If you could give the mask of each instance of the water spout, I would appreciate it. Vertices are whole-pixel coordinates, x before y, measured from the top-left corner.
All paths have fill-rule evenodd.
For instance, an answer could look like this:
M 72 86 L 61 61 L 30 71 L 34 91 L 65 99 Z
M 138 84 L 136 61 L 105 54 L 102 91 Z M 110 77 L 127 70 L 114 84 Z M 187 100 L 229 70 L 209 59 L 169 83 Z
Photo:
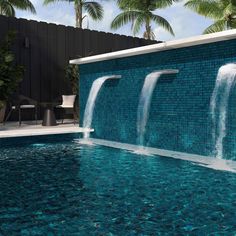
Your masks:
M 106 80 L 116 79 L 120 79 L 122 77 L 119 75 L 107 75 L 109 76 L 104 76 L 97 79 L 93 82 L 88 98 L 84 114 L 83 125 L 83 127 L 89 130 L 90 128 L 91 130 L 91 125 L 93 117 L 93 113 L 97 96 L 102 86 Z M 84 138 L 88 138 L 90 137 L 90 133 L 89 131 L 85 131 L 83 136 Z
M 166 75 L 172 74 L 176 74 L 180 71 L 179 70 L 175 70 L 169 69 L 170 70 L 166 70 L 156 71 L 151 73 L 146 76 L 144 84 L 141 93 L 139 101 L 138 109 L 137 114 L 137 132 L 138 138 L 137 143 L 142 146 L 144 145 L 144 138 L 146 127 L 147 121 L 149 117 L 149 113 L 151 101 L 154 89 L 159 78 L 163 75 L 168 74 Z
M 212 120 L 213 127 L 212 132 L 212 136 L 214 144 L 214 155 L 219 159 L 223 159 L 223 141 L 227 134 L 226 126 L 228 107 L 228 102 L 230 94 L 231 91 L 235 84 L 236 80 L 236 64 L 229 64 L 222 66 L 219 70 L 216 81 L 214 90 L 211 99 L 210 105 L 210 109 Z

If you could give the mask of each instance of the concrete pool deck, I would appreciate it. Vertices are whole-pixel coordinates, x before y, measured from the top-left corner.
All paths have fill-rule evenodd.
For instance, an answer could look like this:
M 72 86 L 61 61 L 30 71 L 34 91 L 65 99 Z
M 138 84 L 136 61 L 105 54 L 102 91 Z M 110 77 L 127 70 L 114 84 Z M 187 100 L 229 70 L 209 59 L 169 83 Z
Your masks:
M 74 125 L 73 121 L 69 120 L 65 120 L 64 124 L 58 123 L 58 125 L 56 126 L 42 126 L 40 120 L 36 126 L 35 121 L 31 121 L 23 122 L 21 126 L 18 125 L 18 122 L 8 122 L 4 125 L 0 123 L 0 138 L 19 137 L 31 136 L 44 135 L 62 134 L 75 133 L 82 133 L 86 131 L 86 129 L 78 126 L 78 124 Z M 91 129 L 90 132 L 93 132 L 93 129 Z

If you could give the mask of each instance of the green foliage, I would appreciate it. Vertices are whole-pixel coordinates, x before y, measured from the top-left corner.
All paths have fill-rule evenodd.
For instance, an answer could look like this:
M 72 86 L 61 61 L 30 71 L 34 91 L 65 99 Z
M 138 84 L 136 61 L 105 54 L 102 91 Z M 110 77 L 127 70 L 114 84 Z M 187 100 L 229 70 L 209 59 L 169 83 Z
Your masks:
M 122 11 L 119 15 L 115 17 L 111 24 L 111 28 L 116 30 L 117 29 L 128 23 L 132 23 L 132 29 L 135 36 L 143 27 L 145 27 L 145 31 L 143 35 L 145 39 L 155 39 L 155 35 L 152 28 L 152 24 L 158 25 L 166 30 L 173 35 L 174 35 L 173 29 L 167 20 L 160 16 L 154 13 L 156 10 L 165 8 L 171 6 L 174 2 L 178 2 L 182 0 L 118 0 L 118 6 Z
M 12 31 L 7 34 L 7 35 L 4 41 L 1 43 L 0 48 L 0 105 L 7 101 L 9 97 L 10 96 L 15 92 L 19 84 L 23 77 L 24 69 L 23 67 L 15 64 L 14 59 L 14 55 L 10 48 L 11 48 L 13 41 L 16 37 L 16 33 Z
M 5 106 L 5 102 L 4 101 L 0 101 L 0 110 Z
M 187 7 L 199 14 L 211 19 L 215 22 L 207 28 L 204 32 L 205 34 L 210 33 L 218 32 L 230 29 L 232 29 L 236 28 L 236 1 L 234 0 L 188 0 L 185 5 Z
M 36 11 L 31 1 L 27 0 L 0 0 L 0 14 L 2 15 L 11 16 L 15 16 L 15 8 L 17 9 L 29 11 L 35 14 L 36 12 Z
M 70 81 L 72 89 L 72 93 L 75 95 L 78 94 L 78 90 L 79 76 L 79 66 L 77 65 L 73 65 L 71 64 L 67 66 L 66 71 L 66 76 L 65 76 L 68 81 Z
M 89 15 L 92 19 L 96 21 L 97 20 L 102 20 L 104 11 L 103 12 L 103 8 L 102 5 L 97 2 L 86 2 L 84 1 L 83 5 L 84 9 Z

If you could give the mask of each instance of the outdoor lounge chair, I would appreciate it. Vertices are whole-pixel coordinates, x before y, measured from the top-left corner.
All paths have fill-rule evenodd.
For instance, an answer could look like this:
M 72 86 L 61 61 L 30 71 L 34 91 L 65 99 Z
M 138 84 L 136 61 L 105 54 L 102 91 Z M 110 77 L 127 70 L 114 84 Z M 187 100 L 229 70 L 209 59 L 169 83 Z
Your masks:
M 74 106 L 76 98 L 76 95 L 62 95 L 62 104 L 56 106 L 56 108 L 61 109 L 63 109 L 63 114 L 62 123 L 63 123 L 65 116 L 65 114 L 73 114 L 74 124 L 76 123 L 75 107 Z
M 7 115 L 5 120 L 4 123 L 7 122 L 13 112 L 14 111 L 18 111 L 18 114 L 19 126 L 21 126 L 22 120 L 22 111 L 25 110 L 33 109 L 34 111 L 34 115 L 36 123 L 37 125 L 37 117 L 38 105 L 37 101 L 34 100 L 28 97 L 21 95 L 18 96 L 18 97 L 11 102 L 9 104 L 10 109 L 8 115 Z

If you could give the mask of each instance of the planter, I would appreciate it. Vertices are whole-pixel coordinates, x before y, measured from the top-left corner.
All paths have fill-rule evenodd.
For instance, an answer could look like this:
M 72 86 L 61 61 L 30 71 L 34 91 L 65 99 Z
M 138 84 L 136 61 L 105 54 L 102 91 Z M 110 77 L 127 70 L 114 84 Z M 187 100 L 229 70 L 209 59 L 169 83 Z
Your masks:
M 0 123 L 3 123 L 5 116 L 6 109 L 6 105 L 5 103 L 1 109 L 0 107 Z

